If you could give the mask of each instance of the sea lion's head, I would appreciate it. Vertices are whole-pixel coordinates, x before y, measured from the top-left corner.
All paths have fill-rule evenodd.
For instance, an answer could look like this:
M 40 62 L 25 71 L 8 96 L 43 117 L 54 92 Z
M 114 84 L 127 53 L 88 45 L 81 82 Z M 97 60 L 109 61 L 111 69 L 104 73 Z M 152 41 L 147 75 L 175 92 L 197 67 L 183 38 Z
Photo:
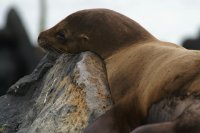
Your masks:
M 131 43 L 137 42 L 143 40 L 148 39 L 152 36 L 138 24 L 129 18 L 116 12 L 106 9 L 90 9 L 88 10 L 84 10 L 76 12 L 70 15 L 53 27 L 52 28 L 41 33 L 38 38 L 38 42 L 41 47 L 49 51 L 52 51 L 60 53 L 77 53 L 85 51 L 92 51 L 100 55 L 101 57 L 106 58 L 115 51 Z

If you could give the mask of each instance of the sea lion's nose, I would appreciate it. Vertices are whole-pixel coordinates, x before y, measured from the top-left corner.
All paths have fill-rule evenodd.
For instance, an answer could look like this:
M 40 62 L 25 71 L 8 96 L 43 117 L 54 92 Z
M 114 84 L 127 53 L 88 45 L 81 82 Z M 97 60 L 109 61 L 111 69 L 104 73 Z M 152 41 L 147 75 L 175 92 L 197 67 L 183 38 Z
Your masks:
M 41 32 L 38 37 L 38 45 L 42 46 L 45 45 L 46 45 L 45 36 L 44 37 L 44 32 Z
M 38 39 L 38 43 L 41 47 L 43 44 L 46 44 L 46 41 L 43 39 Z

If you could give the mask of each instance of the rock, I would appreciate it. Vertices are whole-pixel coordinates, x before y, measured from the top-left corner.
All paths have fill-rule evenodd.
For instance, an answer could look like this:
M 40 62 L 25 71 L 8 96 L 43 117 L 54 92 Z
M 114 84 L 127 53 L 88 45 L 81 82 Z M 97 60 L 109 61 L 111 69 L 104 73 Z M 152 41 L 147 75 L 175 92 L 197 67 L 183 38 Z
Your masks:
M 7 95 L 0 97 L 0 133 L 69 133 L 81 133 L 85 127 L 90 124 L 102 114 L 111 108 L 112 102 L 109 90 L 109 87 L 106 75 L 106 70 L 103 61 L 96 55 L 90 52 L 84 52 L 76 55 L 66 54 L 61 55 L 61 56 L 48 54 L 44 57 L 34 71 L 29 75 L 22 78 L 10 88 Z M 180 96 L 168 97 L 153 105 L 149 110 L 148 118 L 145 124 L 132 131 L 132 133 L 147 133 L 145 132 L 160 133 L 167 132 L 182 133 L 186 132 L 197 133 L 200 131 L 200 103 L 200 94 L 188 94 L 184 96 Z
M 23 77 L 17 81 L 14 85 L 11 86 L 7 92 L 8 94 L 19 95 L 25 95 L 29 89 L 34 83 L 35 85 L 35 82 L 39 81 L 40 83 L 39 79 L 43 77 L 44 75 L 49 69 L 50 68 L 54 65 L 56 58 L 57 60 L 58 55 L 53 55 L 48 53 L 41 61 L 31 74 Z
M 188 38 L 183 41 L 182 46 L 188 49 L 196 50 L 200 50 L 200 44 L 199 46 L 200 42 L 200 31 L 199 29 L 199 33 L 195 39 L 195 37 L 191 38 Z
M 79 133 L 89 124 L 106 111 L 112 106 L 112 103 L 107 80 L 105 67 L 101 59 L 91 52 L 84 52 L 77 55 L 65 54 L 61 55 L 58 59 L 54 58 L 49 59 L 48 55 L 43 59 L 33 73 L 23 78 L 10 88 L 9 94 L 0 97 L 0 113 L 2 114 L 0 117 L 0 128 L 6 133 L 15 133 L 13 132 L 22 133 L 53 133 L 57 132 L 62 133 Z
M 33 71 L 33 70 L 40 60 L 43 54 L 39 50 L 38 48 L 34 47 L 30 40 L 19 14 L 18 13 L 15 8 L 10 8 L 12 9 L 9 9 L 7 14 L 6 17 L 5 25 L 4 27 L 0 27 L 0 65 L 1 63 L 0 70 L 0 85 L 1 83 L 0 90 L 0 96 L 5 95 L 8 88 L 13 84 L 21 77 Z
M 156 103 L 150 108 L 147 121 L 146 124 L 139 127 L 132 131 L 131 133 L 182 133 L 199 133 L 200 129 L 200 98 L 199 94 L 188 94 L 190 95 L 180 96 L 174 96 L 163 99 L 159 102 Z

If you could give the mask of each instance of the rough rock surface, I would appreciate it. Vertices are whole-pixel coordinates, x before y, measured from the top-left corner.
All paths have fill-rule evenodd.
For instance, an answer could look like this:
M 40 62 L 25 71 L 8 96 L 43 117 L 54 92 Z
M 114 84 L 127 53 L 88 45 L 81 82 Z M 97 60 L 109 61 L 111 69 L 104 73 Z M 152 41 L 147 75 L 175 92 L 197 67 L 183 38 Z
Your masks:
M 109 90 L 109 87 L 106 76 L 106 70 L 104 64 L 100 58 L 91 52 L 84 52 L 76 55 L 64 54 L 58 57 L 55 55 L 48 55 L 44 57 L 34 71 L 29 75 L 22 78 L 10 88 L 7 95 L 0 97 L 0 133 L 77 133 L 82 132 L 83 129 L 112 106 L 112 102 Z M 193 95 L 189 94 L 185 96 L 176 96 L 163 99 L 159 102 L 154 104 L 150 109 L 146 125 L 137 128 L 131 133 L 145 133 L 151 129 L 151 133 L 162 133 L 164 122 L 173 121 L 176 126 L 175 133 L 199 133 L 200 129 L 200 99 L 199 94 Z M 158 123 L 159 127 L 155 125 L 150 125 L 154 123 Z
M 68 133 L 66 132 L 77 133 L 81 132 L 85 127 L 92 122 L 99 116 L 110 108 L 112 104 L 106 74 L 105 67 L 101 59 L 91 52 L 85 52 L 77 55 L 63 54 L 58 59 L 49 57 L 45 57 L 33 72 L 33 73 L 21 79 L 9 89 L 8 94 L 0 97 L 0 132 L 10 133 L 14 132 L 21 133 Z

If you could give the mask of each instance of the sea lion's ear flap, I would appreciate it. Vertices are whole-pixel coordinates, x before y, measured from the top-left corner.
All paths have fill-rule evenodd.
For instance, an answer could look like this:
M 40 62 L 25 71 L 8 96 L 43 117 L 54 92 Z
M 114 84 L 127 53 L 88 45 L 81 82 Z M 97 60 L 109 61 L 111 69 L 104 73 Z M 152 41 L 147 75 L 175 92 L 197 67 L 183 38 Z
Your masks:
M 89 37 L 85 34 L 80 34 L 79 37 L 80 40 L 85 42 L 86 41 L 90 40 L 89 39 Z

